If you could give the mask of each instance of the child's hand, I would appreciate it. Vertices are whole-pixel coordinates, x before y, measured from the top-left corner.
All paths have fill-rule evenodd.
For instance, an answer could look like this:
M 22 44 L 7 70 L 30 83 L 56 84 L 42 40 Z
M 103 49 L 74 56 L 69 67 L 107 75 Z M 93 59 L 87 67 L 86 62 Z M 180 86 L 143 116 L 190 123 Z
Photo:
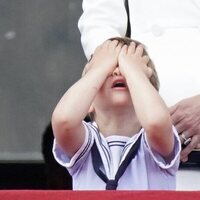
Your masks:
M 114 41 L 107 40 L 101 45 L 97 47 L 94 53 L 90 62 L 89 63 L 89 68 L 96 68 L 98 67 L 103 68 L 107 71 L 108 75 L 112 73 L 117 66 L 118 64 L 118 58 L 122 45 L 116 40 L 112 40 Z
M 143 46 L 141 45 L 136 46 L 134 42 L 130 42 L 132 43 L 129 46 L 125 45 L 123 46 L 119 55 L 119 68 L 122 75 L 126 77 L 126 73 L 127 69 L 132 68 L 133 68 L 136 70 L 142 70 L 149 79 L 152 75 L 152 69 L 149 67 L 147 65 L 149 61 L 149 57 L 147 56 L 143 56 Z

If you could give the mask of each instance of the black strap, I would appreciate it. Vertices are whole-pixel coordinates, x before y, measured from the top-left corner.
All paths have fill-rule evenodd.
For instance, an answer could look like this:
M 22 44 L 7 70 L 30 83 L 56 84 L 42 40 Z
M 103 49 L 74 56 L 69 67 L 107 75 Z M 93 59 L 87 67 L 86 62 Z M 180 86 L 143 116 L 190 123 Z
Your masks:
M 128 0 L 125 0 L 125 6 L 127 14 L 127 29 L 125 37 L 126 36 L 127 37 L 131 37 L 131 30 L 130 19 L 129 6 Z
M 106 183 L 108 180 L 107 176 L 101 171 L 100 166 L 103 166 L 103 163 L 99 152 L 95 141 L 94 142 L 94 143 L 91 149 L 92 161 L 94 169 L 97 175 Z
M 117 186 L 118 186 L 118 182 L 121 177 L 124 173 L 126 169 L 130 163 L 137 153 L 140 146 L 141 136 L 142 136 L 141 134 L 135 143 L 132 147 L 124 160 L 120 166 L 115 176 L 115 179 L 113 180 L 109 180 L 105 174 L 101 171 L 100 167 L 103 166 L 103 163 L 99 152 L 97 146 L 95 141 L 91 150 L 92 160 L 92 161 L 95 172 L 106 184 L 106 190 L 116 190 Z

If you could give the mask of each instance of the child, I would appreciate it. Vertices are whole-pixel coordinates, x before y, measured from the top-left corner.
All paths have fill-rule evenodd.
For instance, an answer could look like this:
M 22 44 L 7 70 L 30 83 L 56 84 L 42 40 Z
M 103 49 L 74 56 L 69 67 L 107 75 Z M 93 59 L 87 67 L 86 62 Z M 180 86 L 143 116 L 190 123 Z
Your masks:
M 82 78 L 73 85 L 63 96 L 57 105 L 52 116 L 52 124 L 55 138 L 53 150 L 55 158 L 61 165 L 66 167 L 73 178 L 73 190 L 103 190 L 107 189 L 130 190 L 142 190 L 151 189 L 170 190 L 175 189 L 175 175 L 179 165 L 179 155 L 181 148 L 177 132 L 172 125 L 167 107 L 159 95 L 158 90 L 158 79 L 153 64 L 144 49 L 143 45 L 129 39 L 124 38 L 114 38 L 105 42 L 96 49 L 92 58 L 84 69 Z M 89 111 L 92 117 L 92 123 L 82 121 Z

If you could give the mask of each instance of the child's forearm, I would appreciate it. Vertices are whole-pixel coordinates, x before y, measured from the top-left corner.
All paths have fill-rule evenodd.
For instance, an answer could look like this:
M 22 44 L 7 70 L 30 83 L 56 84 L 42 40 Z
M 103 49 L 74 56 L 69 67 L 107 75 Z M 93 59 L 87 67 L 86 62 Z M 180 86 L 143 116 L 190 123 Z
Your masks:
M 153 148 L 163 155 L 167 157 L 171 152 L 173 148 L 173 144 L 172 127 L 170 116 L 168 109 L 165 103 L 157 91 L 152 85 L 147 77 L 142 70 L 131 68 L 126 71 L 126 78 L 128 86 L 134 106 L 136 114 L 142 126 L 146 131 L 151 144 Z
M 58 144 L 59 144 L 69 157 L 72 157 L 75 153 L 82 145 L 85 139 L 85 130 L 82 121 L 86 115 L 88 111 L 92 101 L 94 99 L 97 92 L 101 86 L 105 79 L 106 75 L 102 70 L 97 70 L 102 68 L 95 68 L 97 69 L 92 69 L 82 78 L 73 85 L 63 96 L 58 103 L 52 115 L 52 126 L 55 138 Z
M 96 94 L 107 76 L 105 70 L 100 69 L 100 68 L 90 69 L 88 73 L 67 90 L 67 91 L 63 96 L 57 105 L 54 111 L 53 116 L 59 121 L 68 123 L 68 125 L 73 127 L 80 123 L 84 119 L 88 112 L 92 102 L 95 97 Z
M 160 96 L 158 92 L 153 86 L 146 75 L 144 74 L 142 70 L 138 70 L 138 71 L 135 70 L 130 68 L 127 72 L 126 74 L 126 78 L 129 90 L 134 104 L 134 108 L 136 109 L 137 115 L 141 122 L 143 126 L 144 127 L 146 123 L 147 122 L 155 120 L 156 121 L 164 116 L 168 118 L 170 115 L 167 107 L 163 100 Z

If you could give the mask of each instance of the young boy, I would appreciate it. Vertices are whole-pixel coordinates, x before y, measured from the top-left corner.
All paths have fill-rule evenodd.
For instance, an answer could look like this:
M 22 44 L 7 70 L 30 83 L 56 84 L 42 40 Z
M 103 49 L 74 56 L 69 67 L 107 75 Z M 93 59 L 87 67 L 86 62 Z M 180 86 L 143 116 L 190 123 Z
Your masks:
M 82 78 L 73 85 L 63 96 L 57 105 L 52 116 L 52 124 L 55 137 L 53 151 L 55 158 L 61 165 L 66 167 L 73 178 L 73 190 L 95 190 L 116 189 L 120 190 L 175 189 L 175 175 L 179 165 L 179 155 L 181 148 L 177 132 L 172 125 L 167 107 L 158 93 L 158 82 L 156 73 L 152 63 L 142 45 L 129 39 L 115 38 L 105 42 L 96 49 L 92 58 L 84 69 Z M 92 115 L 92 122 L 88 123 L 83 121 L 88 112 Z

